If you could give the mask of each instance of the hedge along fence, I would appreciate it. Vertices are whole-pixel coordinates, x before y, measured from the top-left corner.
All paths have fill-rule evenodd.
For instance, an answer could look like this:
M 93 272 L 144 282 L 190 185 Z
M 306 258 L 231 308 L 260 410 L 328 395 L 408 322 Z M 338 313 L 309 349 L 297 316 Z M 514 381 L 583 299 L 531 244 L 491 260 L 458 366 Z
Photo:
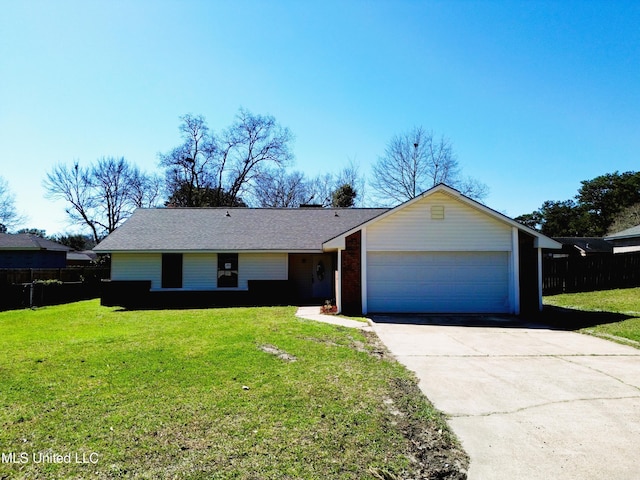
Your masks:
M 63 269 L 0 269 L 0 310 L 16 309 L 60 304 L 99 297 L 101 280 L 109 277 L 109 269 L 101 267 L 74 267 Z

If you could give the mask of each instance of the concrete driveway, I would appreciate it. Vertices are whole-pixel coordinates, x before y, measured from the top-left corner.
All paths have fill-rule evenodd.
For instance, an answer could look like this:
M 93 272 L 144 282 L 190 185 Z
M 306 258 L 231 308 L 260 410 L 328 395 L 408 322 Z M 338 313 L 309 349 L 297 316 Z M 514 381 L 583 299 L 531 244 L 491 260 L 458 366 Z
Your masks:
M 640 350 L 601 339 L 567 331 L 551 330 L 500 318 L 474 317 L 378 317 L 373 318 L 375 332 L 399 361 L 418 374 L 421 389 L 437 408 L 448 416 L 450 425 L 461 441 L 471 460 L 468 479 L 473 480 L 534 480 L 597 479 L 634 480 L 640 477 Z

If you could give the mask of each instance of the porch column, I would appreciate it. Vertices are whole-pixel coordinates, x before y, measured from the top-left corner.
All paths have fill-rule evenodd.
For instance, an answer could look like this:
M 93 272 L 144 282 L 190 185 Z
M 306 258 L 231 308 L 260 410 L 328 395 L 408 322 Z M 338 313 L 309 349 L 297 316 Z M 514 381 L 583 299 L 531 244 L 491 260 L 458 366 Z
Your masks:
M 538 263 L 538 287 L 539 311 L 543 311 L 543 271 L 542 252 L 542 248 L 538 247 L 537 249 Z
M 366 315 L 368 311 L 367 286 L 367 231 L 366 227 L 361 229 L 361 280 L 362 314 Z
M 520 270 L 519 265 L 520 261 L 519 242 L 519 231 L 517 227 L 512 227 L 512 263 L 511 267 L 512 277 L 511 285 L 514 314 L 519 315 L 520 313 Z
M 337 311 L 342 313 L 342 249 L 337 249 L 337 269 L 335 281 L 334 285 Z

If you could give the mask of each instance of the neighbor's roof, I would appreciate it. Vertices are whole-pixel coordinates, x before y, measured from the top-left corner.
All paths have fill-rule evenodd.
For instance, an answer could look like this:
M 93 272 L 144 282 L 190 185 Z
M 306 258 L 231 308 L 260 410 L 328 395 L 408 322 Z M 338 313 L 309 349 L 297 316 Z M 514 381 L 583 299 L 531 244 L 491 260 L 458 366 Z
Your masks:
M 640 237 L 640 225 L 635 226 L 605 237 L 606 240 L 612 240 L 629 238 Z
M 387 209 L 325 208 L 303 208 L 291 209 L 269 208 L 158 208 L 158 209 L 137 209 L 128 220 L 93 249 L 98 252 L 169 251 L 314 251 L 321 252 L 323 242 L 357 226 L 387 211 Z
M 0 250 L 39 250 L 62 251 L 69 251 L 71 248 L 43 238 L 35 235 L 27 234 L 12 234 L 0 233 Z
M 566 246 L 575 248 L 586 253 L 613 253 L 613 245 L 607 241 L 600 237 L 553 237 L 553 239 Z

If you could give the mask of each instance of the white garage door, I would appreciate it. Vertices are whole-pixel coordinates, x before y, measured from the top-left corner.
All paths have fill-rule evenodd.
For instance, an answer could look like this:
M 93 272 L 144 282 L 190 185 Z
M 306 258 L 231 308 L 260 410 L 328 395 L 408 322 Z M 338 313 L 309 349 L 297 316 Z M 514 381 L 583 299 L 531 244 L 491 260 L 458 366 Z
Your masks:
M 509 252 L 372 252 L 367 254 L 367 292 L 369 312 L 415 312 L 438 313 L 507 313 L 511 311 L 509 300 Z

